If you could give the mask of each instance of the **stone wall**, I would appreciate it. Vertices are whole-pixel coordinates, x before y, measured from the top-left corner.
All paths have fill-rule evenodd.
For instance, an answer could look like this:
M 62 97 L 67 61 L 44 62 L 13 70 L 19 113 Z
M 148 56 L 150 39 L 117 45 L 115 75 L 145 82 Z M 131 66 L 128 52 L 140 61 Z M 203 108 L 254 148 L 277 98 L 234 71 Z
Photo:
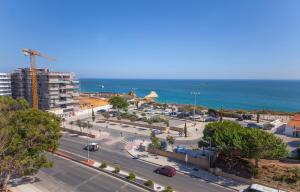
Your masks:
M 170 158 L 170 159 L 177 160 L 184 162 L 185 162 L 185 159 L 186 155 L 178 153 L 167 151 L 160 150 L 158 149 L 148 147 L 148 152 L 159 155 Z M 191 164 L 200 168 L 204 169 L 209 170 L 210 166 L 209 164 L 209 160 L 207 156 L 202 157 L 198 157 L 196 158 L 188 156 L 188 164 Z

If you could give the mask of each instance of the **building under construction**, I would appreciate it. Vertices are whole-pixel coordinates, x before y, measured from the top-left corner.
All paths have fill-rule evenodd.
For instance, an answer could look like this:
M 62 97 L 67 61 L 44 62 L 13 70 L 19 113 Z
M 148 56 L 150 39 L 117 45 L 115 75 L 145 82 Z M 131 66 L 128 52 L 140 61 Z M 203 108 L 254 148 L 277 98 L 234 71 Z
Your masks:
M 49 69 L 44 68 L 42 69 L 36 69 L 37 82 L 38 100 L 38 108 L 45 110 L 58 110 L 62 109 L 64 113 L 67 112 L 72 112 L 78 105 L 78 101 L 76 98 L 78 95 L 79 81 L 75 77 L 74 73 L 56 72 L 50 72 Z M 33 105 L 32 86 L 32 73 L 30 68 L 20 68 L 11 73 L 12 93 L 12 98 L 24 98 L 28 101 L 31 106 Z

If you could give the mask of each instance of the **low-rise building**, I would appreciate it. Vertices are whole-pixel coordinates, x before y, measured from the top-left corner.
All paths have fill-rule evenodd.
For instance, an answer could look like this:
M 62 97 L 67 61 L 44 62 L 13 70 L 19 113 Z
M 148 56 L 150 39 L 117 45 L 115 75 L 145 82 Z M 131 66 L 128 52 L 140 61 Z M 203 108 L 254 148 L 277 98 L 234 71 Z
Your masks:
M 78 100 L 75 98 L 78 96 L 79 82 L 76 78 L 74 73 L 58 72 L 51 72 L 47 69 L 36 69 L 37 76 L 38 90 L 38 103 L 39 109 L 47 110 L 51 110 L 53 111 L 57 110 L 65 112 L 73 112 L 78 105 Z M 11 76 L 12 86 L 12 94 L 13 98 L 25 98 L 29 103 L 32 107 L 32 77 L 30 68 L 20 68 L 13 72 Z
M 10 74 L 6 73 L 0 73 L 0 96 L 11 96 L 11 79 Z
M 291 118 L 285 128 L 285 135 L 289 136 L 300 137 L 300 114 L 298 114 Z

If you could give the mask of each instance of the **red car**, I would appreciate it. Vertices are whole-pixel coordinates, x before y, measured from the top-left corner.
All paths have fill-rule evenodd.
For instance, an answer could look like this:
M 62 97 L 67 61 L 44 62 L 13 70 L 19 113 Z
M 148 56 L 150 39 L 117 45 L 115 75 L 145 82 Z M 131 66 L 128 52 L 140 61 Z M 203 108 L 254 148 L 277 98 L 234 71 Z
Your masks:
M 170 166 L 165 166 L 157 168 L 154 172 L 160 174 L 167 176 L 172 177 L 176 175 L 176 169 Z

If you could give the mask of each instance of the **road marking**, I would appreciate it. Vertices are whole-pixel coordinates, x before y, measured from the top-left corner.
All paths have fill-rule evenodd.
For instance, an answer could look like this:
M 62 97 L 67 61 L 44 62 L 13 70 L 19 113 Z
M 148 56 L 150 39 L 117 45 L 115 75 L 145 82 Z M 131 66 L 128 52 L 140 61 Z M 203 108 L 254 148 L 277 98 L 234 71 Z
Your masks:
M 126 183 L 117 190 L 115 191 L 118 192 L 128 186 L 128 183 Z
M 102 175 L 104 174 L 100 172 L 98 173 L 97 174 L 93 176 L 88 179 L 85 180 L 79 184 L 75 186 L 75 190 L 76 189 L 85 184 L 97 177 L 101 175 Z
M 115 177 L 111 175 L 100 171 L 88 166 L 82 164 L 71 160 L 64 157 L 63 157 L 56 155 L 54 155 L 60 158 L 64 159 L 80 166 L 95 172 L 99 172 L 104 176 L 106 176 L 119 181 L 127 185 L 133 186 L 133 187 L 141 190 L 142 191 L 148 192 L 149 191 L 133 184 L 127 182 L 119 178 Z

